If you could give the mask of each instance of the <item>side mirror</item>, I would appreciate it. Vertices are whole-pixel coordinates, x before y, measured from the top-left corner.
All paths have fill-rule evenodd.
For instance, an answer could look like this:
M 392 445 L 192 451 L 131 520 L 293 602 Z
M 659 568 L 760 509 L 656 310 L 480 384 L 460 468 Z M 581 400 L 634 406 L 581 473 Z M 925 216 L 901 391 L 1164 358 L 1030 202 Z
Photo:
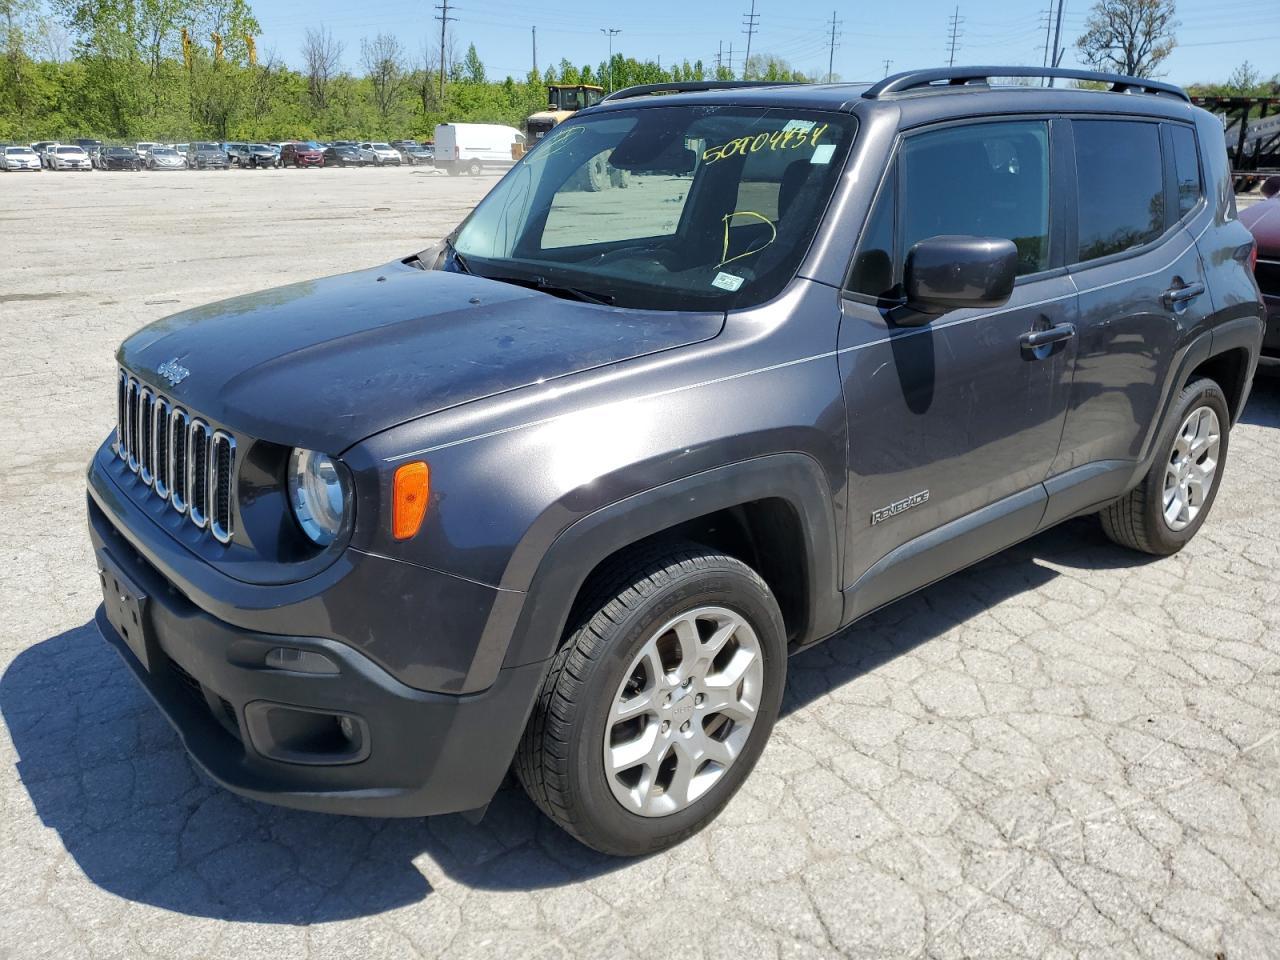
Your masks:
M 936 236 L 918 242 L 907 253 L 904 281 L 906 304 L 894 321 L 904 326 L 923 325 L 933 317 L 954 309 L 995 307 L 1006 303 L 1011 295 L 1016 275 L 1017 253 L 1015 244 L 1011 240 L 970 236 Z

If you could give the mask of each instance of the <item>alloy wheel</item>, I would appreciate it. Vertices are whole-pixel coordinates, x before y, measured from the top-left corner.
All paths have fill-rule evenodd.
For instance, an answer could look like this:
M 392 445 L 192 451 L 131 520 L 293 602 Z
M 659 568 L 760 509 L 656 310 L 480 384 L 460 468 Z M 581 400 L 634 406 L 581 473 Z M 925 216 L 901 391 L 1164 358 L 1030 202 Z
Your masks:
M 1190 412 L 1177 432 L 1165 473 L 1163 493 L 1163 516 L 1166 524 L 1172 531 L 1182 531 L 1196 519 L 1210 494 L 1218 465 L 1221 433 L 1219 418 L 1213 409 L 1207 406 L 1200 406 Z
M 632 661 L 611 703 L 603 738 L 604 773 L 615 798 L 630 812 L 649 817 L 667 816 L 689 807 L 719 781 L 747 745 L 764 688 L 764 659 L 758 635 L 741 615 L 724 607 L 703 606 L 671 619 L 652 635 Z

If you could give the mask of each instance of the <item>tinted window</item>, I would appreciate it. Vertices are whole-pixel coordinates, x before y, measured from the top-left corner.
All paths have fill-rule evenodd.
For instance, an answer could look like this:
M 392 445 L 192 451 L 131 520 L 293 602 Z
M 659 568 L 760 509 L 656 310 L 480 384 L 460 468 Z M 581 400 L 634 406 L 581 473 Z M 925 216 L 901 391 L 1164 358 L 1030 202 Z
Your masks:
M 893 245 L 895 183 L 892 171 L 880 192 L 864 229 L 850 273 L 848 288 L 852 291 L 876 298 L 894 299 L 895 295 Z
M 1195 134 L 1191 128 L 1172 124 L 1170 128 L 1173 148 L 1178 200 L 1178 214 L 1180 218 L 1194 208 L 1201 195 L 1201 184 L 1199 162 Z
M 1076 155 L 1078 188 L 1079 262 L 1128 250 L 1153 240 L 1163 233 L 1165 225 L 1164 183 L 1158 125 L 1132 121 L 1076 121 L 1073 125 Z
M 904 144 L 900 164 L 902 200 L 902 234 L 899 240 L 899 262 L 905 262 L 905 252 L 921 240 L 940 235 L 967 235 L 1010 239 L 1017 247 L 1019 276 L 1047 268 L 1049 260 L 1049 176 L 1047 123 L 1037 121 L 981 124 L 940 130 L 909 138 Z

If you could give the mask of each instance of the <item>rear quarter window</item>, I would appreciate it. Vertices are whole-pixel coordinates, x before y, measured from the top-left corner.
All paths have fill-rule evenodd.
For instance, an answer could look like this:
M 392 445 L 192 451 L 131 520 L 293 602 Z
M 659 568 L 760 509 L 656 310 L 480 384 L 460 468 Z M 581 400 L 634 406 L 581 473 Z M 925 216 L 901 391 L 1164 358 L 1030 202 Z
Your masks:
M 1155 240 L 1164 232 L 1166 224 L 1164 179 L 1159 127 L 1155 122 L 1112 120 L 1073 121 L 1078 195 L 1078 263 L 1124 252 Z

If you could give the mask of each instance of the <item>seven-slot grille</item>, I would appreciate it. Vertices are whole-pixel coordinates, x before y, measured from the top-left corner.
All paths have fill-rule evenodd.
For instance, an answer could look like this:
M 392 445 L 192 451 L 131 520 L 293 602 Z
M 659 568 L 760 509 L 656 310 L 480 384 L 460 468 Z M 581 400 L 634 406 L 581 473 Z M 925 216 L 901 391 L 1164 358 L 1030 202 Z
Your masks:
M 142 482 L 200 529 L 207 529 L 222 544 L 232 540 L 232 495 L 236 453 L 236 439 L 226 431 L 216 430 L 123 370 L 118 376 L 118 413 L 116 452 Z

